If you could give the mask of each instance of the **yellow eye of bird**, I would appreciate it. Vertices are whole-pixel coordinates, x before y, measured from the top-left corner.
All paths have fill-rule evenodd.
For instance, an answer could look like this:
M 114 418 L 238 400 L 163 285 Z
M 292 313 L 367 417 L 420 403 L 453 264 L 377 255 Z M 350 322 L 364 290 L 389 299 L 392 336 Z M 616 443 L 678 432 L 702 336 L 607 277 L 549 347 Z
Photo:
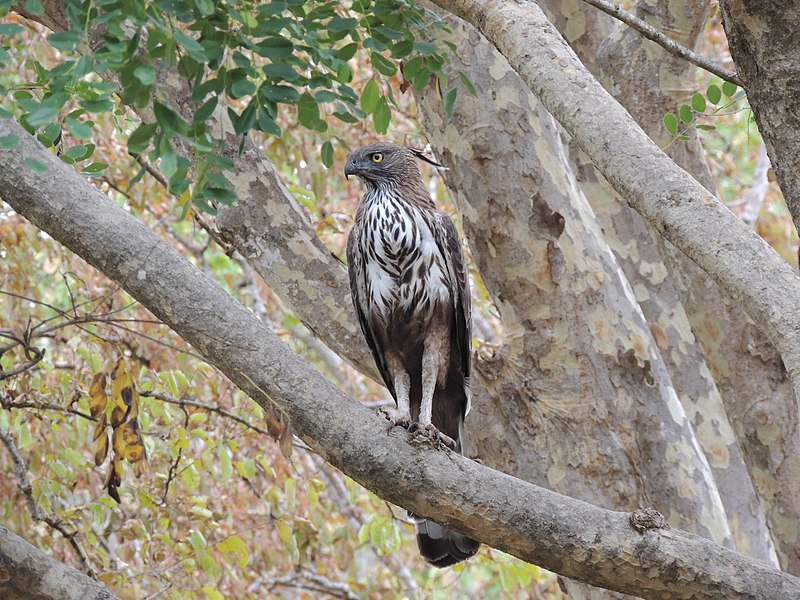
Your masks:
M 380 163 L 383 159 L 383 157 L 382 153 L 373 153 L 371 156 L 371 160 L 376 163 Z

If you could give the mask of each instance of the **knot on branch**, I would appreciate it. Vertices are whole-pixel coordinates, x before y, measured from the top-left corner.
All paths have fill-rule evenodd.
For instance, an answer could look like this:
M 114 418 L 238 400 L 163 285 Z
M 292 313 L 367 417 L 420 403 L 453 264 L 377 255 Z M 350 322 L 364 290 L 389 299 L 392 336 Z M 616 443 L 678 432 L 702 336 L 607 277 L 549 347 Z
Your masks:
M 666 529 L 669 527 L 663 515 L 653 508 L 647 508 L 634 511 L 630 516 L 629 523 L 637 532 L 641 533 L 647 530 Z

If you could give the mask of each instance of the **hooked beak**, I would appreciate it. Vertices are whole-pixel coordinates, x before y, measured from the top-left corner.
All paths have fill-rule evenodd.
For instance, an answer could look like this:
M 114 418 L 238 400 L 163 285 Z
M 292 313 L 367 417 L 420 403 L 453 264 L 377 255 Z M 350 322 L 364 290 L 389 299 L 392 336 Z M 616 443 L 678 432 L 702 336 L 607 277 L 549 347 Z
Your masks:
M 345 166 L 344 173 L 345 177 L 349 180 L 349 175 L 358 175 L 359 171 L 356 166 L 354 159 L 349 157 L 347 161 Z

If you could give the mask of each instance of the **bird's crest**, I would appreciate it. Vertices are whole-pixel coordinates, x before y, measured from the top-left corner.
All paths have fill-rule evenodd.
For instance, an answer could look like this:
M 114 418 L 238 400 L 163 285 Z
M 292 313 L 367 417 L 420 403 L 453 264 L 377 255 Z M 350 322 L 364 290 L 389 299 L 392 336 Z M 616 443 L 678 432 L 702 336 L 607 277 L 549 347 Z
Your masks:
M 426 151 L 413 148 L 408 148 L 412 154 L 421 160 L 439 169 L 444 170 L 448 170 L 448 168 L 429 158 L 423 153 Z

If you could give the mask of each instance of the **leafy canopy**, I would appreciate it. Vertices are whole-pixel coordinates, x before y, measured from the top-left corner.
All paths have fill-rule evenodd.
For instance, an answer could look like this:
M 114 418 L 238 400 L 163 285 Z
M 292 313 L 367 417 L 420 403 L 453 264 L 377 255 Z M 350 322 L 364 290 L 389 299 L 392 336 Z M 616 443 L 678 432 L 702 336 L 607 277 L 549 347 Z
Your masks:
M 243 137 L 253 130 L 280 137 L 279 105 L 293 105 L 298 123 L 322 136 L 321 159 L 329 167 L 333 157 L 331 122 L 355 123 L 371 115 L 376 132 L 386 134 L 395 100 L 384 78 L 395 75 L 402 60 L 404 80 L 420 90 L 434 73 L 441 78 L 447 50 L 433 41 L 435 30 L 445 28 L 435 15 L 416 6 L 412 0 L 356 0 L 346 5 L 336 1 L 277 0 L 265 3 L 245 0 L 155 0 L 145 3 L 135 0 L 64 1 L 70 29 L 50 34 L 47 42 L 61 52 L 62 62 L 49 69 L 35 62 L 36 79 L 7 86 L 0 77 L 0 117 L 16 119 L 47 146 L 56 146 L 65 132 L 78 140 L 92 139 L 92 114 L 111 113 L 123 117 L 123 104 L 134 108 L 139 115 L 148 115 L 128 136 L 128 151 L 158 164 L 173 193 L 211 212 L 213 202 L 230 204 L 236 199 L 224 171 L 234 166 L 230 157 L 222 154 L 212 126 L 215 108 L 225 105 L 236 133 Z M 68 163 L 82 163 L 83 174 L 95 175 L 107 168 L 103 162 L 90 162 L 95 146 L 88 142 L 71 148 L 60 156 Z M 177 107 L 162 83 L 168 69 L 176 68 L 190 83 L 191 97 Z M 24 30 L 18 23 L 0 24 L 0 73 L 9 68 L 15 36 Z M 353 86 L 353 59 L 368 56 L 375 73 L 358 95 Z M 0 17 L 18 4 L 33 15 L 45 12 L 40 0 L 0 0 Z M 194 165 L 174 149 L 177 142 L 188 145 L 196 158 Z M 446 98 L 451 112 L 455 94 L 452 89 Z M 14 145 L 16 140 L 0 139 L 0 145 Z

